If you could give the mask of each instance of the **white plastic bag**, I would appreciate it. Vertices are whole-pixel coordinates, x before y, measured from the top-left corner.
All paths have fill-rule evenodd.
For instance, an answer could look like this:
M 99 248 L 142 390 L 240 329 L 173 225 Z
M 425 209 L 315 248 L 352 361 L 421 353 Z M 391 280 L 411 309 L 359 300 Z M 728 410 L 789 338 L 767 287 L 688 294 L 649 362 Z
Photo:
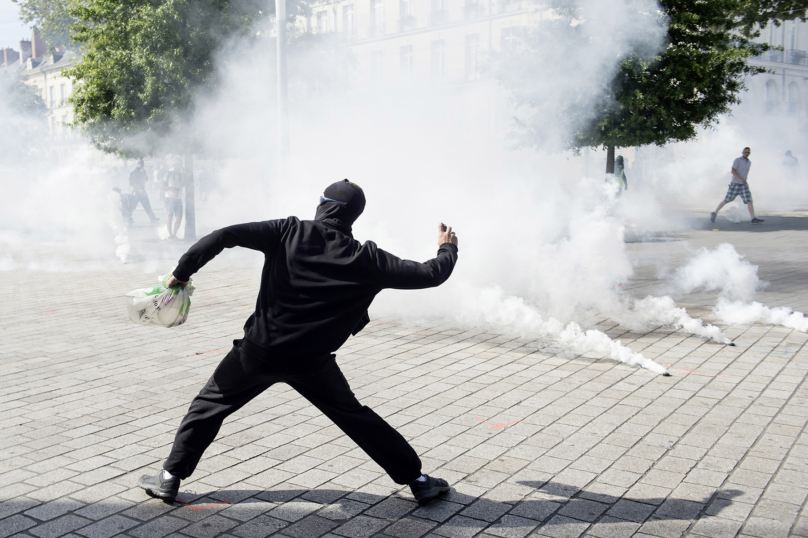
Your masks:
M 134 322 L 145 325 L 153 324 L 168 327 L 173 327 L 183 324 L 187 319 L 191 303 L 190 297 L 195 289 L 192 279 L 184 288 L 179 285 L 172 288 L 166 288 L 166 284 L 171 275 L 170 273 L 159 277 L 161 285 L 157 287 L 138 289 L 126 294 L 128 312 L 130 319 Z

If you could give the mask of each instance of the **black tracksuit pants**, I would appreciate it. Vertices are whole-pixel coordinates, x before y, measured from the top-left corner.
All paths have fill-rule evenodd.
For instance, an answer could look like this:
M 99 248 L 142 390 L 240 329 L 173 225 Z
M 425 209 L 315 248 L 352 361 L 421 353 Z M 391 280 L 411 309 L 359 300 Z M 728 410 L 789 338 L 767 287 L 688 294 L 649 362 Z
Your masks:
M 132 210 L 136 209 L 137 203 L 138 202 L 142 205 L 148 216 L 153 221 L 157 219 L 151 207 L 150 202 L 148 195 L 144 189 L 140 190 L 136 190 L 134 195 L 136 199 L 136 203 L 133 205 Z
M 172 450 L 164 466 L 165 470 L 184 480 L 192 474 L 206 449 L 214 440 L 225 418 L 277 382 L 287 383 L 328 417 L 399 484 L 409 484 L 421 476 L 421 460 L 403 436 L 369 408 L 360 404 L 352 392 L 333 355 L 328 355 L 308 360 L 274 360 L 270 362 L 260 361 L 240 352 L 238 340 L 236 345 L 224 358 L 200 393 L 193 401 L 177 432 Z

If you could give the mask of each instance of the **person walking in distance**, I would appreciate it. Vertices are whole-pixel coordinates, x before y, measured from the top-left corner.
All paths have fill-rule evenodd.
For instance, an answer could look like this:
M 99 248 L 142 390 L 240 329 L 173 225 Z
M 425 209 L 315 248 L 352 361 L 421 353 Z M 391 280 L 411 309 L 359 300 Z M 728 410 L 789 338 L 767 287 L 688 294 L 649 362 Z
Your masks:
M 184 179 L 184 174 L 181 162 L 177 161 L 167 172 L 163 183 L 163 189 L 165 193 L 165 206 L 167 214 L 167 219 L 166 224 L 169 235 L 169 239 L 176 239 L 177 235 L 182 219 L 182 191 L 185 184 Z M 175 217 L 173 229 L 172 228 L 172 217 Z
M 152 210 L 146 188 L 148 181 L 148 176 L 144 168 L 144 164 L 143 160 L 139 160 L 135 169 L 129 174 L 129 180 L 132 192 L 136 199 L 136 203 L 132 210 L 136 208 L 137 203 L 141 204 L 149 217 L 152 223 L 160 221 L 155 215 Z
M 752 198 L 747 181 L 748 174 L 752 163 L 749 159 L 751 152 L 750 147 L 745 147 L 742 152 L 742 156 L 735 159 L 731 168 L 732 180 L 730 184 L 725 198 L 718 206 L 715 211 L 711 213 L 710 219 L 714 224 L 718 213 L 724 205 L 733 201 L 736 197 L 740 195 L 743 202 L 746 204 L 751 217 L 751 224 L 759 224 L 765 221 L 762 219 L 756 218 Z
M 263 252 L 265 259 L 255 311 L 244 325 L 244 338 L 238 339 L 194 400 L 178 429 L 171 452 L 157 476 L 142 476 L 138 485 L 154 496 L 173 500 L 179 492 L 180 481 L 190 476 L 227 417 L 277 382 L 287 383 L 335 423 L 346 434 L 398 484 L 408 484 L 416 500 L 423 505 L 450 490 L 447 481 L 422 474 L 421 461 L 406 439 L 372 410 L 358 402 L 335 359 L 335 353 L 352 334 L 356 335 L 369 321 L 367 310 L 376 295 L 383 289 L 419 289 L 439 286 L 449 278 L 457 261 L 458 239 L 452 228 L 439 224 L 437 257 L 421 263 L 401 259 L 377 247 L 373 242 L 360 243 L 353 238 L 351 227 L 364 210 L 366 201 L 362 188 L 346 179 L 326 187 L 313 220 L 300 220 L 296 217 L 236 225 L 217 230 L 197 242 L 180 259 L 167 286 L 181 285 L 224 249 L 239 246 Z

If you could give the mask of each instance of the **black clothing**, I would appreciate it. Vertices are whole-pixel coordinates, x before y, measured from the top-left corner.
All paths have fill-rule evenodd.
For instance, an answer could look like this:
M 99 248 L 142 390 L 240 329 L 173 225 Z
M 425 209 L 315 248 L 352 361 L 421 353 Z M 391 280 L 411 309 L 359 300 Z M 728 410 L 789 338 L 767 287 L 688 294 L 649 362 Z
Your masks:
M 133 196 L 134 202 L 132 205 L 132 210 L 136 209 L 138 202 L 142 205 L 147 214 L 152 221 L 158 220 L 153 211 L 151 207 L 148 195 L 144 190 L 137 190 Z
M 340 202 L 325 202 L 318 207 L 316 221 L 300 221 L 297 217 L 232 226 L 218 230 L 201 239 L 182 256 L 173 274 L 179 281 L 185 281 L 225 248 L 241 246 L 261 251 L 266 255 L 255 311 L 246 322 L 244 340 L 238 340 L 192 404 L 177 433 L 171 454 L 163 467 L 173 475 L 184 479 L 191 475 L 205 450 L 215 438 L 224 419 L 276 382 L 286 382 L 319 409 L 352 439 L 398 483 L 409 484 L 421 475 L 421 462 L 414 450 L 400 434 L 373 411 L 356 400 L 332 353 L 369 321 L 367 310 L 376 294 L 384 288 L 414 289 L 438 286 L 450 276 L 457 258 L 457 247 L 449 243 L 440 246 L 437 257 L 424 263 L 402 260 L 380 249 L 372 241 L 361 244 L 353 239 L 350 226 L 365 206 L 357 190 L 342 181 L 326 189 L 325 196 Z
M 173 274 L 179 281 L 185 281 L 225 248 L 241 246 L 264 252 L 265 260 L 255 311 L 246 322 L 243 351 L 257 358 L 281 356 L 306 358 L 322 356 L 336 351 L 367 317 L 367 310 L 375 296 L 384 288 L 417 289 L 439 286 L 450 276 L 457 258 L 457 247 L 449 242 L 440 246 L 437 257 L 423 263 L 402 260 L 380 249 L 371 241 L 361 244 L 349 234 L 339 230 L 345 226 L 331 215 L 335 214 L 318 210 L 318 221 L 302 221 L 293 216 L 286 219 L 236 225 L 218 230 L 201 239 L 182 256 Z M 320 205 L 339 206 L 335 202 Z
M 396 483 L 409 484 L 421 475 L 421 462 L 417 454 L 402 436 L 372 410 L 358 402 L 335 361 L 334 355 L 329 354 L 304 361 L 275 357 L 270 363 L 259 361 L 241 352 L 238 339 L 235 345 L 222 361 L 211 378 L 193 402 L 176 435 L 170 456 L 164 464 L 164 469 L 182 479 L 189 477 L 195 469 L 204 451 L 214 440 L 225 418 L 278 381 L 287 383 L 328 417 L 377 463 L 381 466 Z
M 135 192 L 136 193 L 141 190 L 144 190 L 148 179 L 146 172 L 140 168 L 135 168 L 130 174 L 129 179 L 130 185 Z
M 364 210 L 365 204 L 364 196 L 351 186 L 347 179 L 328 186 L 322 195 L 326 197 L 344 203 L 344 205 L 333 202 L 326 202 L 319 205 L 316 212 L 315 220 L 323 222 L 345 233 L 350 234 L 352 225 Z

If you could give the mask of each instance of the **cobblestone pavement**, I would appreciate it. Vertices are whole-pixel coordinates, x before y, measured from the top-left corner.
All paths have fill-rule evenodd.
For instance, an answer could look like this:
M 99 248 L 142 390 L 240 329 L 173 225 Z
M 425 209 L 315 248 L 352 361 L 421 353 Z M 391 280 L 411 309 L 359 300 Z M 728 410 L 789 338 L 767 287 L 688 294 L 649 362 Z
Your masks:
M 358 397 L 405 434 L 422 457 L 425 471 L 449 480 L 455 489 L 443 500 L 422 508 L 319 412 L 285 385 L 275 386 L 230 418 L 174 505 L 150 498 L 134 485 L 139 475 L 159 468 L 190 401 L 227 350 L 251 309 L 259 275 L 255 256 L 220 257 L 202 271 L 189 323 L 173 330 L 137 326 L 127 320 L 121 293 L 150 283 L 160 265 L 172 266 L 184 244 L 153 245 L 162 250 L 155 263 L 134 257 L 134 263 L 90 262 L 78 252 L 69 260 L 53 258 L 65 245 L 3 246 L 18 260 L 17 268 L 0 273 L 0 407 L 0 536 L 71 537 L 265 537 L 549 537 L 808 536 L 805 502 L 808 491 L 808 408 L 806 335 L 776 326 L 726 326 L 737 347 L 727 347 L 663 328 L 635 335 L 605 320 L 589 320 L 634 350 L 672 367 L 669 378 L 596 357 L 571 355 L 548 340 L 491 333 L 445 324 L 420 324 L 378 318 L 341 350 L 337 358 Z M 638 272 L 624 288 L 639 296 L 664 290 L 658 266 L 684 261 L 692 248 L 729 241 L 760 268 L 761 277 L 773 283 L 757 300 L 808 311 L 807 226 L 806 218 L 768 217 L 764 228 L 726 223 L 628 244 Z M 690 311 L 708 318 L 715 297 L 704 294 L 683 298 Z

